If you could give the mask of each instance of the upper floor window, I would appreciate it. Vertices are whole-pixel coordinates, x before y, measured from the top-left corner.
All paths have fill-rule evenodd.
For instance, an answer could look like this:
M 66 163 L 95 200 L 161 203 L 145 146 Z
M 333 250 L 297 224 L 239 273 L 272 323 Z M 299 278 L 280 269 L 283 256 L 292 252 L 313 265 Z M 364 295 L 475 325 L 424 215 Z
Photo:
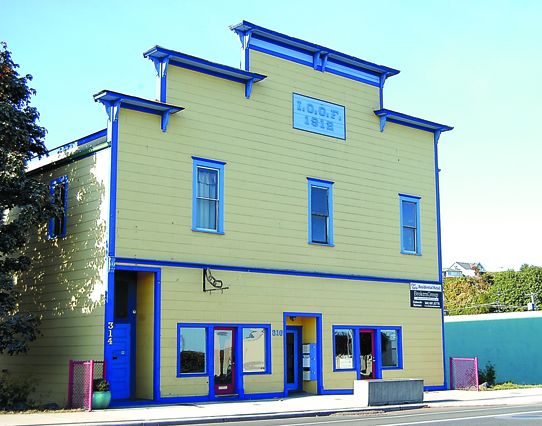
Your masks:
M 333 245 L 333 226 L 332 203 L 332 188 L 333 182 L 331 182 L 308 178 L 308 196 L 309 218 L 309 243 L 328 245 Z
M 414 254 L 421 255 L 420 238 L 420 197 L 399 194 L 400 196 L 401 222 L 401 253 Z
M 49 227 L 49 231 L 48 235 L 50 239 L 62 237 L 66 236 L 66 228 L 67 206 L 67 198 L 68 178 L 66 175 L 51 182 L 51 193 L 57 201 L 58 199 L 61 204 L 62 208 L 61 216 L 50 219 Z
M 194 157 L 193 157 L 193 224 L 192 229 L 196 231 L 223 233 L 223 201 L 224 187 L 223 183 L 224 175 L 224 162 L 221 162 Z

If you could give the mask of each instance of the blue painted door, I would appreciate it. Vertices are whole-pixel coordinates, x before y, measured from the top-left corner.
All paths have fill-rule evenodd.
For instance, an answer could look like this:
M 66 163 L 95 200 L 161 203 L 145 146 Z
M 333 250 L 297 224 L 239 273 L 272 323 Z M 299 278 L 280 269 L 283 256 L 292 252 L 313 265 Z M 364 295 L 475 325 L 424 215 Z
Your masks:
M 113 399 L 129 399 L 131 395 L 130 379 L 131 361 L 131 341 L 130 336 L 131 328 L 130 324 L 126 324 L 116 323 L 112 330 L 112 338 L 113 342 L 112 349 L 112 360 L 111 377 L 108 377 Z
M 118 333 L 118 338 L 113 337 L 112 359 L 113 369 L 117 368 L 113 373 L 113 378 L 116 382 L 115 388 L 119 391 L 112 393 L 112 398 L 116 400 L 121 399 L 133 399 L 135 395 L 136 372 L 135 369 L 136 347 L 136 325 L 137 291 L 137 271 L 115 271 L 114 319 L 113 334 Z
M 288 391 L 300 391 L 302 382 L 301 378 L 302 372 L 301 327 L 289 326 L 286 331 L 286 387 Z

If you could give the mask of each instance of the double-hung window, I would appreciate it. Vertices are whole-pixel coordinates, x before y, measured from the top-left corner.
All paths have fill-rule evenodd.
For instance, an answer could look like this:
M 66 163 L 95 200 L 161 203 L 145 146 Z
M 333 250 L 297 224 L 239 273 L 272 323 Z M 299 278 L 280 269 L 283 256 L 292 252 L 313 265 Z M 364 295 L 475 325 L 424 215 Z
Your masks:
M 401 235 L 401 252 L 407 254 L 412 254 L 421 255 L 420 238 L 420 197 L 399 194 L 400 198 Z
M 194 157 L 193 158 L 193 230 L 206 232 L 223 233 L 223 227 L 224 167 L 225 163 L 221 162 Z
M 66 236 L 67 199 L 68 178 L 66 175 L 51 182 L 51 194 L 54 198 L 55 202 L 61 202 L 61 212 L 60 216 L 51 219 L 49 225 L 49 231 L 48 235 L 49 239 L 57 238 Z
M 332 188 L 333 182 L 308 178 L 308 197 L 309 219 L 309 243 L 327 245 L 333 246 L 333 231 Z

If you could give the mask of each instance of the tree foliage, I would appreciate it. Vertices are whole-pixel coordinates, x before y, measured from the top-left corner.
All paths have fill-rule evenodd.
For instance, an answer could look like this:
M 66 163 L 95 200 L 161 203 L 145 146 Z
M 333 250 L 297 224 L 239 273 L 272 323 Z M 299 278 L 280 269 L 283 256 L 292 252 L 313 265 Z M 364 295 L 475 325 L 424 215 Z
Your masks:
M 459 315 L 498 312 L 514 312 L 527 310 L 527 305 L 531 300 L 532 293 L 537 309 L 542 308 L 542 267 L 524 264 L 519 271 L 510 270 L 506 271 L 480 274 L 477 270 L 476 277 L 445 278 L 443 284 L 445 309 L 449 315 Z
M 518 272 L 511 270 L 494 274 L 494 285 L 491 291 L 493 300 L 499 299 L 504 306 L 503 310 L 512 311 L 521 310 L 525 310 L 528 302 L 532 302 L 530 294 L 533 293 L 535 302 L 538 302 L 542 296 L 542 267 L 530 266 L 524 263 Z
M 59 215 L 60 203 L 54 203 L 48 185 L 27 177 L 26 171 L 27 163 L 33 156 L 43 156 L 47 151 L 44 142 L 46 130 L 38 125 L 39 112 L 30 105 L 31 98 L 36 92 L 26 84 L 33 79 L 31 75 L 20 76 L 16 70 L 19 66 L 13 62 L 6 44 L 2 42 L 0 49 L 0 280 L 0 353 L 7 351 L 10 355 L 28 352 L 28 342 L 36 339 L 40 322 L 36 314 L 19 312 L 19 303 L 20 293 L 14 277 L 30 268 L 30 257 L 21 254 L 30 232 L 53 217 Z
M 451 315 L 463 315 L 487 313 L 491 312 L 491 298 L 490 294 L 492 283 L 490 274 L 482 274 L 475 277 L 469 277 L 465 276 L 449 278 L 444 279 L 443 285 L 444 295 L 444 309 Z

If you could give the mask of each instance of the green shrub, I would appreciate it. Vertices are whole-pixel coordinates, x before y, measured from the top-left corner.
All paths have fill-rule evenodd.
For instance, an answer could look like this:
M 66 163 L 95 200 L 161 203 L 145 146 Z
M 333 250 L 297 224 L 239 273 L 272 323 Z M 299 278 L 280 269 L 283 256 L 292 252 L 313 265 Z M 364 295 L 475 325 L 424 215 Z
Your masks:
M 98 378 L 93 380 L 93 392 L 104 392 L 108 391 L 110 386 L 109 382 L 102 378 Z
M 31 393 L 35 392 L 39 381 L 39 379 L 33 377 L 30 373 L 13 377 L 11 377 L 7 372 L 0 377 L 0 407 L 10 407 L 16 404 L 21 403 L 32 405 L 35 402 L 28 399 Z
M 483 370 L 478 370 L 478 375 L 479 383 L 483 383 L 486 382 L 491 385 L 495 385 L 496 375 L 495 366 L 489 362 L 488 362 Z

